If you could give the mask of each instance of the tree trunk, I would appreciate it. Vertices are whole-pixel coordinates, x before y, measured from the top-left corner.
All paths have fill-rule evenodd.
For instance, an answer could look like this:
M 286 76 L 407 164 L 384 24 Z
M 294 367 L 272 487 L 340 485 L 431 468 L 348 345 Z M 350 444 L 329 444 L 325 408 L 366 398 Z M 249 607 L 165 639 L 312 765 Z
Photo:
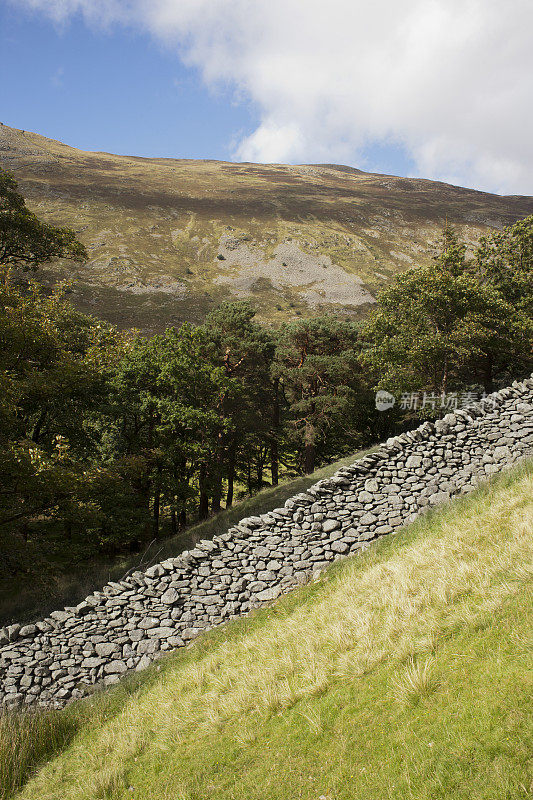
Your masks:
M 483 369 L 483 384 L 485 392 L 489 394 L 495 391 L 494 381 L 493 374 L 493 359 L 491 354 L 488 354 L 484 362 Z
M 214 466 L 213 485 L 213 491 L 211 505 L 211 509 L 213 513 L 218 513 L 221 509 L 222 487 L 222 479 L 224 456 L 225 447 L 224 444 L 224 437 L 221 431 L 218 436 L 217 448 L 217 452 Z
M 218 513 L 221 509 L 222 485 L 222 477 L 219 475 L 217 475 L 215 481 L 215 485 L 213 490 L 213 494 L 211 502 L 211 511 L 214 513 Z
M 179 525 L 180 529 L 182 529 L 186 527 L 187 523 L 187 516 L 185 508 L 182 508 L 179 513 Z
M 38 444 L 43 426 L 46 418 L 47 413 L 46 409 L 43 409 L 40 414 L 39 418 L 35 425 L 32 433 L 31 438 L 34 443 Z
M 230 447 L 229 452 L 228 475 L 228 485 L 226 497 L 226 508 L 231 507 L 233 503 L 234 491 L 235 468 L 236 448 L 235 442 L 233 442 Z
M 310 422 L 306 421 L 305 429 L 304 450 L 304 468 L 305 474 L 309 474 L 313 472 L 315 467 L 315 456 L 316 452 L 315 443 L 315 432 L 314 427 Z
M 271 449 L 271 482 L 273 486 L 277 486 L 279 482 L 279 454 L 278 443 L 277 438 L 272 442 Z
M 251 463 L 251 459 L 249 455 L 248 457 L 247 462 L 247 480 L 248 492 L 250 496 L 253 494 L 252 475 Z
M 207 477 L 207 469 L 205 464 L 200 465 L 199 484 L 200 493 L 199 504 L 199 510 L 198 514 L 200 520 L 207 519 L 209 512 L 209 497 L 207 493 L 206 481 Z
M 171 510 L 171 532 L 174 537 L 177 533 L 178 529 L 177 522 L 177 518 L 176 511 L 174 507 L 172 507 Z
M 276 380 L 274 384 L 274 395 L 272 420 L 273 428 L 273 436 L 270 453 L 271 457 L 271 482 L 274 487 L 279 484 L 279 438 L 280 416 L 279 389 L 279 380 Z
M 162 468 L 159 464 L 157 470 L 157 478 L 154 489 L 153 516 L 153 534 L 154 538 L 159 538 L 160 512 L 161 479 Z

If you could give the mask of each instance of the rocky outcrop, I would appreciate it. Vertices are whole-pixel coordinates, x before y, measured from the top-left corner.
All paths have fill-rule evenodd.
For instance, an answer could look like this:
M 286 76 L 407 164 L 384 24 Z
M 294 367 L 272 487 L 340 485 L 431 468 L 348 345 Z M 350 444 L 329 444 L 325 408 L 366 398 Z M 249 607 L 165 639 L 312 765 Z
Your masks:
M 425 510 L 473 489 L 482 479 L 533 453 L 533 378 L 499 391 L 480 402 L 387 441 L 379 450 L 287 501 L 284 506 L 261 516 L 245 518 L 225 534 L 199 543 L 196 548 L 115 583 L 111 582 L 74 607 L 66 608 L 33 625 L 12 625 L 0 631 L 0 702 L 10 706 L 22 704 L 61 705 L 84 694 L 93 684 L 113 685 L 129 670 L 141 670 L 162 653 L 192 641 L 199 633 L 258 607 L 304 583 L 331 562 L 367 548 L 374 539 L 395 533 Z

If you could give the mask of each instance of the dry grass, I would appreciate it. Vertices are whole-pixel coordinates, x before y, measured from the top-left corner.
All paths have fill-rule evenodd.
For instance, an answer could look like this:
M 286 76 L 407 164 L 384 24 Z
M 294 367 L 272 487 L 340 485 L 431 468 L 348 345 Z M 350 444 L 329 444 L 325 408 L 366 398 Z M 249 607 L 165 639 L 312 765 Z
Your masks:
M 319 736 L 324 724 L 316 703 L 363 680 L 363 686 L 379 668 L 394 666 L 388 680 L 389 692 L 401 706 L 417 706 L 423 698 L 439 694 L 442 679 L 435 667 L 435 657 L 448 640 L 469 631 L 482 630 L 508 601 L 519 596 L 531 582 L 531 571 L 524 566 L 533 563 L 533 476 L 529 470 L 501 486 L 501 482 L 415 524 L 411 530 L 384 543 L 378 548 L 328 571 L 318 583 L 294 593 L 251 621 L 243 621 L 192 646 L 189 652 L 163 666 L 159 679 L 140 688 L 114 717 L 74 742 L 65 755 L 43 769 L 19 796 L 30 800 L 87 800 L 100 797 L 109 774 L 120 773 L 125 764 L 136 775 L 138 759 L 153 776 L 153 794 L 135 794 L 143 799 L 158 796 L 158 787 L 181 786 L 183 775 L 174 768 L 161 777 L 161 758 L 168 765 L 183 752 L 195 752 L 229 730 L 235 746 L 252 746 L 271 719 L 284 718 L 294 709 L 305 730 Z M 113 797 L 127 798 L 128 793 L 112 785 Z
M 418 660 L 413 657 L 411 657 L 408 665 L 400 676 L 394 680 L 395 693 L 394 694 L 395 698 L 407 703 L 416 704 L 423 698 L 428 695 L 439 687 L 439 683 L 433 673 L 435 662 L 435 658 L 430 656 L 423 660 Z

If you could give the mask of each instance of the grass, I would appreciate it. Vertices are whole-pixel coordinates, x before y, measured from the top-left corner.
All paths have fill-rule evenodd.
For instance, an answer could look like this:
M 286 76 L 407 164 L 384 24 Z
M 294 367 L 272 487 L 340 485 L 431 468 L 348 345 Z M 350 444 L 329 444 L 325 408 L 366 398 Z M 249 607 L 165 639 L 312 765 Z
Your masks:
M 317 470 L 312 475 L 282 480 L 278 486 L 269 487 L 200 523 L 192 526 L 175 536 L 155 541 L 142 553 L 133 555 L 76 557 L 76 550 L 72 543 L 66 548 L 62 537 L 56 542 L 34 542 L 32 563 L 44 562 L 46 569 L 39 571 L 32 570 L 31 574 L 0 579 L 0 626 L 16 622 L 30 622 L 43 617 L 59 607 L 75 604 L 110 580 L 119 580 L 127 573 L 176 555 L 192 547 L 201 539 L 210 538 L 225 531 L 242 518 L 263 513 L 283 504 L 286 499 L 306 489 L 319 480 L 330 476 L 340 467 L 354 462 L 376 448 L 371 448 L 344 457 Z
M 261 800 L 441 800 L 525 800 L 533 790 L 532 751 L 531 655 L 533 522 L 533 463 L 527 464 L 442 509 L 432 511 L 396 536 L 386 537 L 362 556 L 333 564 L 320 579 L 247 618 L 219 628 L 111 690 L 64 710 L 63 715 L 80 720 L 76 734 L 57 755 L 39 768 L 16 797 L 20 800 Z
M 28 773 L 44 760 L 65 746 L 77 729 L 74 718 L 67 714 L 63 714 L 56 710 L 44 711 L 39 710 L 22 714 L 0 713 L 0 799 L 10 796 L 13 789 L 23 784 Z

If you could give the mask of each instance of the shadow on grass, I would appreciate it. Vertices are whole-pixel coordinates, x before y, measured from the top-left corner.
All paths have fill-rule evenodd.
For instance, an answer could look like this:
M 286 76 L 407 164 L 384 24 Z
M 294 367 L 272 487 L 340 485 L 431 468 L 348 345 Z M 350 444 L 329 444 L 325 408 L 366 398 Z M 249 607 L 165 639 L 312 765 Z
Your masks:
M 0 800 L 8 798 L 24 785 L 31 775 L 44 761 L 57 754 L 71 741 L 81 724 L 81 719 L 73 712 L 61 712 L 57 710 L 29 710 L 25 711 L 0 711 Z

